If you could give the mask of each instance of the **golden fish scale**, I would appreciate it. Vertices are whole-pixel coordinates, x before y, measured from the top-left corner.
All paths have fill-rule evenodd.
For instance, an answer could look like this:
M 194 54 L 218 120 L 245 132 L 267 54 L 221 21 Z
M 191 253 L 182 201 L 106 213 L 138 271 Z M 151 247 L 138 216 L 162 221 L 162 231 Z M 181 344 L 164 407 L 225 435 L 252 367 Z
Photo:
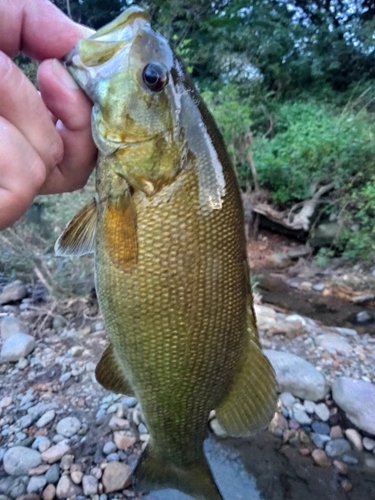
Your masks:
M 123 363 L 127 377 L 140 401 L 151 436 L 153 447 L 159 455 L 178 464 L 190 463 L 202 455 L 202 443 L 206 429 L 208 413 L 218 405 L 227 391 L 240 357 L 246 333 L 246 281 L 242 209 L 235 177 L 231 169 L 225 170 L 226 192 L 222 208 L 202 214 L 199 205 L 198 181 L 195 169 L 191 168 L 179 176 L 172 186 L 167 187 L 150 199 L 142 195 L 134 196 L 137 217 L 138 257 L 137 265 L 130 269 L 121 269 L 112 262 L 110 253 L 117 249 L 107 249 L 102 238 L 103 232 L 101 225 L 103 214 L 99 213 L 97 233 L 96 272 L 97 290 L 107 329 L 114 347 Z M 105 168 L 98 167 L 98 177 L 106 175 Z

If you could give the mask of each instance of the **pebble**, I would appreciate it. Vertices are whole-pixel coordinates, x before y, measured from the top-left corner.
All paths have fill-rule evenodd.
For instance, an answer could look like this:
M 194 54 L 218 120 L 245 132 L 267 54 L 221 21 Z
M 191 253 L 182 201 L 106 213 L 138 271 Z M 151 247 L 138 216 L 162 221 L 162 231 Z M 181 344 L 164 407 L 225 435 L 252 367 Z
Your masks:
M 290 353 L 280 351 L 265 349 L 264 353 L 270 361 L 276 373 L 276 377 L 281 391 L 290 393 L 302 399 L 307 399 L 315 402 L 324 398 L 327 392 L 328 388 L 325 378 L 312 364 L 300 357 Z
M 29 480 L 28 476 L 24 475 L 26 476 L 21 476 L 16 478 L 12 481 L 11 485 L 7 493 L 11 498 L 19 500 L 22 495 L 26 494 L 27 490 L 27 485 L 29 481 Z
M 143 423 L 140 423 L 138 427 L 138 430 L 140 434 L 144 434 L 148 433 L 148 431 L 146 427 Z
M 315 413 L 321 421 L 325 422 L 329 420 L 330 414 L 330 412 L 326 404 L 324 403 L 318 403 L 320 404 L 316 404 L 315 407 L 314 411 Z
M 110 493 L 121 490 L 126 486 L 128 482 L 131 475 L 131 470 L 129 466 L 123 463 L 117 461 L 113 461 L 106 466 L 102 479 L 103 486 L 106 493 Z
M 309 414 L 313 414 L 315 410 L 316 404 L 314 402 L 307 400 L 305 400 L 304 403 L 304 407 L 305 411 Z
M 71 481 L 69 477 L 65 475 L 62 475 L 59 480 L 56 487 L 56 495 L 58 499 L 66 499 L 71 497 L 75 498 L 82 493 L 81 489 Z
M 4 455 L 3 461 L 3 465 L 6 472 L 10 475 L 22 476 L 23 475 L 28 474 L 29 469 L 31 469 L 40 465 L 42 460 L 39 452 L 26 447 L 20 446 L 14 446 L 6 451 Z
M 315 433 L 317 432 L 314 432 L 310 434 L 311 439 L 317 448 L 324 449 L 328 441 L 330 441 L 330 437 L 326 435 Z
M 28 333 L 25 325 L 21 323 L 21 321 L 15 316 L 12 314 L 2 318 L 0 326 L 1 334 L 1 339 L 4 341 L 8 339 L 11 336 L 18 333 Z
M 345 431 L 345 435 L 348 440 L 356 450 L 361 451 L 363 451 L 363 446 L 362 439 L 359 433 L 354 429 L 346 429 Z
M 314 461 L 317 465 L 324 467 L 329 467 L 332 463 L 330 459 L 329 459 L 324 451 L 320 449 L 314 449 L 311 454 Z
M 133 408 L 137 405 L 138 401 L 135 397 L 126 396 L 122 401 L 125 406 L 129 408 Z
M 92 495 L 96 495 L 98 490 L 98 482 L 96 478 L 94 476 L 90 475 L 85 475 L 82 480 L 82 484 L 83 490 L 84 495 L 88 496 Z
M 359 461 L 357 458 L 350 455 L 344 454 L 341 458 L 341 460 L 345 463 L 349 465 L 356 465 L 360 462 Z
M 40 428 L 47 426 L 50 422 L 54 420 L 55 416 L 55 411 L 53 410 L 49 410 L 43 414 L 36 423 L 35 425 Z
M 19 301 L 27 296 L 27 288 L 19 279 L 9 284 L 4 287 L 0 296 L 0 303 L 1 305 Z
M 350 443 L 347 440 L 343 439 L 335 439 L 329 441 L 326 446 L 325 449 L 327 456 L 331 457 L 335 457 L 339 456 L 343 454 L 351 449 Z
M 356 318 L 357 323 L 360 324 L 367 324 L 373 321 L 373 317 L 372 316 L 369 312 L 364 310 L 357 313 Z
M 20 429 L 24 429 L 30 427 L 30 426 L 32 423 L 32 417 L 29 415 L 25 415 L 18 420 L 18 425 Z
M 347 475 L 349 470 L 348 465 L 338 460 L 334 460 L 333 463 L 337 471 L 342 475 Z
M 353 487 L 352 483 L 349 482 L 349 480 L 345 479 L 341 482 L 341 486 L 344 491 L 347 492 L 351 491 Z
M 371 451 L 375 449 L 375 440 L 367 437 L 364 437 L 363 440 L 363 444 L 364 448 L 368 451 Z
M 347 377 L 337 377 L 332 386 L 332 395 L 335 402 L 346 414 L 346 415 L 355 426 L 375 436 L 375 385 L 361 380 L 354 379 Z
M 33 351 L 36 345 L 34 337 L 30 335 L 23 333 L 18 333 L 13 335 L 6 340 L 4 342 L 1 349 L 0 356 L 2 362 L 15 362 L 25 357 Z
M 41 491 L 45 486 L 47 483 L 45 477 L 41 476 L 35 476 L 30 478 L 30 480 L 27 487 L 27 492 L 30 493 L 37 493 Z
M 285 408 L 290 409 L 296 401 L 296 399 L 291 393 L 287 392 L 282 392 L 279 397 L 280 400 L 282 404 Z
M 31 469 L 29 469 L 28 474 L 30 476 L 38 476 L 43 474 L 51 467 L 47 464 L 42 464 L 38 466 Z
M 42 496 L 43 500 L 54 500 L 55 496 L 56 490 L 55 486 L 52 484 L 48 484 L 44 490 Z
M 351 344 L 344 339 L 338 335 L 334 334 L 324 334 L 316 337 L 314 341 L 317 347 L 321 347 L 329 352 L 333 354 L 340 353 L 346 355 L 350 354 L 352 350 Z
M 109 428 L 112 430 L 127 430 L 130 428 L 130 424 L 128 420 L 114 416 L 112 416 L 108 424 Z
M 135 445 L 136 439 L 136 438 L 132 436 L 128 436 L 121 433 L 121 431 L 118 431 L 114 433 L 114 437 L 115 443 L 118 449 L 121 450 L 126 450 L 130 448 Z
M 329 425 L 323 422 L 313 422 L 311 426 L 313 431 L 319 434 L 328 435 L 329 435 L 330 429 Z
M 51 465 L 51 466 L 47 472 L 46 471 L 45 477 L 47 481 L 47 483 L 51 484 L 55 484 L 58 482 L 60 475 L 60 470 L 59 465 L 55 463 L 56 464 Z
M 56 427 L 56 432 L 65 437 L 69 438 L 71 437 L 78 432 L 81 426 L 81 423 L 78 418 L 74 417 L 66 417 L 59 421 Z
M 104 444 L 103 448 L 103 452 L 105 455 L 109 455 L 117 451 L 117 447 L 115 443 L 112 441 L 108 441 Z
M 311 422 L 312 421 L 305 411 L 295 407 L 293 409 L 293 416 L 294 418 L 299 424 L 304 425 L 309 425 Z
M 70 448 L 68 444 L 62 441 L 61 442 L 53 446 L 52 446 L 44 452 L 43 452 L 41 456 L 43 460 L 44 461 L 51 464 L 56 462 L 61 459 L 64 455 L 70 451 Z
M 365 464 L 366 468 L 370 469 L 375 470 L 375 458 L 365 457 Z
M 338 439 L 343 437 L 343 433 L 341 427 L 338 425 L 336 425 L 331 427 L 330 432 L 329 434 L 332 439 Z

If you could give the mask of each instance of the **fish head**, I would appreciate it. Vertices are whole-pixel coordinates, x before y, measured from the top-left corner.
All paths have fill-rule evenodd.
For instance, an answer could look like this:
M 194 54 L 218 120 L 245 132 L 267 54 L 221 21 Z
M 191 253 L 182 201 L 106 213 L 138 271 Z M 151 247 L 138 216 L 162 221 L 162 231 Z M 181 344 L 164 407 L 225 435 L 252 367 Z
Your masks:
M 67 55 L 64 60 L 66 67 L 94 103 L 92 119 L 93 137 L 100 152 L 106 156 L 114 154 L 121 160 L 126 157 L 126 169 L 136 168 L 141 177 L 153 182 L 172 175 L 181 157 L 182 140 L 178 121 L 179 109 L 175 83 L 171 75 L 174 71 L 178 79 L 176 64 L 180 69 L 180 78 L 184 73 L 167 40 L 152 29 L 148 15 L 144 10 L 138 7 L 131 7 L 125 11 L 116 19 L 86 39 L 82 39 Z M 170 156 L 168 161 L 159 161 L 162 150 Z

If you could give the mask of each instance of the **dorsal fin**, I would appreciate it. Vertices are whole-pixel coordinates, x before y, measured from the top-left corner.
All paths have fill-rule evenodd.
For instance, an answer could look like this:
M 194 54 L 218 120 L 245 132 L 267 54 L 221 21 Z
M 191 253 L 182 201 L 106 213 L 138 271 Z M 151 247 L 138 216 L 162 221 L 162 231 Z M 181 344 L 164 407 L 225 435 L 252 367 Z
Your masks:
M 96 210 L 96 202 L 94 198 L 90 203 L 84 206 L 73 218 L 68 224 L 61 235 L 55 243 L 55 253 L 59 256 L 79 256 L 94 252 L 97 215 Z

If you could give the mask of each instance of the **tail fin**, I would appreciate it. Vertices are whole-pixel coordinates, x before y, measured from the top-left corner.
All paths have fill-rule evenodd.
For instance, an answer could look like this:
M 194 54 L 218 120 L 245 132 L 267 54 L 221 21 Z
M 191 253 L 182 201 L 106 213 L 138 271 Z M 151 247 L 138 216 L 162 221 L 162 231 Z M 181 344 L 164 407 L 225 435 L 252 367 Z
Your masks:
M 201 460 L 192 464 L 187 467 L 179 467 L 165 461 L 152 451 L 152 447 L 148 446 L 144 451 L 133 473 L 134 479 L 134 485 L 137 489 L 146 491 L 150 490 L 172 488 L 176 489 L 192 497 L 197 500 L 224 500 L 215 482 L 208 464 L 203 455 Z

